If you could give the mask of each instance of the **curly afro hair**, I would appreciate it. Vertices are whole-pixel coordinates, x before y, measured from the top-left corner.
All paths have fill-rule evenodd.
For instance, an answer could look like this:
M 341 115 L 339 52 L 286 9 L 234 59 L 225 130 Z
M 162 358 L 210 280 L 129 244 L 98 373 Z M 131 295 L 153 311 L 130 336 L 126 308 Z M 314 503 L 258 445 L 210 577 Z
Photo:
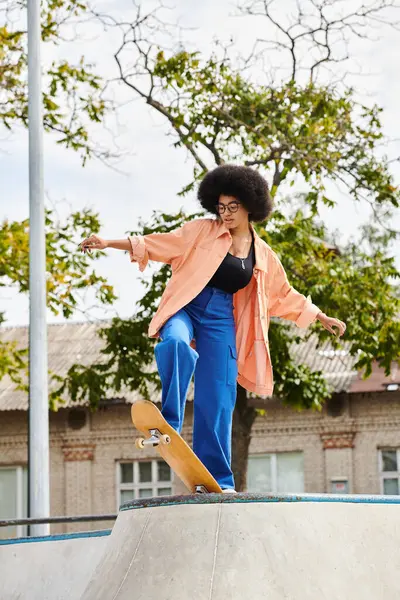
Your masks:
M 256 171 L 249 167 L 227 164 L 216 168 L 206 174 L 200 184 L 197 196 L 202 207 L 209 212 L 218 215 L 216 206 L 221 195 L 233 196 L 239 200 L 249 213 L 249 221 L 260 222 L 264 221 L 271 213 L 273 208 L 273 203 L 266 180 Z

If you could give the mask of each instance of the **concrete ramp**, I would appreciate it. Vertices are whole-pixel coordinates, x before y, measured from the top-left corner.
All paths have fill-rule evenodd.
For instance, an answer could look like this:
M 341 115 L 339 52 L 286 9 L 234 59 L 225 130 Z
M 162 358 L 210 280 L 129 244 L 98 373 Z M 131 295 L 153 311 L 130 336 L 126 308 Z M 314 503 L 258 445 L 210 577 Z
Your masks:
M 235 495 L 217 495 L 176 497 L 137 501 L 123 505 L 103 555 L 86 588 L 82 600 L 289 600 L 395 600 L 400 598 L 400 497 L 307 495 L 299 496 Z
M 109 531 L 93 532 L 36 538 L 26 538 L 22 540 L 0 541 L 0 600 L 79 600 L 86 586 L 104 551 L 109 537 Z

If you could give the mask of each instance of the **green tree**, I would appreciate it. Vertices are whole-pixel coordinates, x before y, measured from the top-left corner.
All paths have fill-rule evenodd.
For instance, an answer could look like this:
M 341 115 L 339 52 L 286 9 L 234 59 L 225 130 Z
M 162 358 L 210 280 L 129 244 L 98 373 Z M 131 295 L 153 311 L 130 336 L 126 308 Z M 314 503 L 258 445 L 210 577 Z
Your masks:
M 98 215 L 88 210 L 71 214 L 63 221 L 58 220 L 52 211 L 46 212 L 46 260 L 47 282 L 47 305 L 54 315 L 62 314 L 66 318 L 72 316 L 79 307 L 81 293 L 91 288 L 96 301 L 105 305 L 111 304 L 116 298 L 113 289 L 102 276 L 97 275 L 87 255 L 76 252 L 78 241 L 91 233 L 100 231 Z M 0 227 L 0 287 L 14 288 L 21 293 L 29 293 L 29 219 L 22 221 L 9 222 L 5 220 Z M 19 348 L 13 343 L 0 341 L 0 378 L 7 374 L 17 386 L 23 386 L 27 367 L 27 349 Z M 4 322 L 4 315 L 0 312 L 0 322 Z
M 325 312 L 347 322 L 346 340 L 352 355 L 357 356 L 356 368 L 363 368 L 368 376 L 375 359 L 388 373 L 392 360 L 399 360 L 400 341 L 398 272 L 389 248 L 398 234 L 391 226 L 391 214 L 399 207 L 399 191 L 390 173 L 389 160 L 379 155 L 383 136 L 379 107 L 359 104 L 352 89 L 320 83 L 316 75 L 321 64 L 329 63 L 331 55 L 308 66 L 310 76 L 304 83 L 295 79 L 299 68 L 295 53 L 288 78 L 273 85 L 260 83 L 249 73 L 239 71 L 227 55 L 205 59 L 197 52 L 168 53 L 146 41 L 144 32 L 126 28 L 122 45 L 116 55 L 121 81 L 165 118 L 175 136 L 175 146 L 186 148 L 193 159 L 194 177 L 181 194 L 187 194 L 208 168 L 229 161 L 237 161 L 260 168 L 270 180 L 277 209 L 268 223 L 257 225 L 258 234 L 279 254 L 293 286 L 312 299 Z M 139 390 L 144 397 L 150 397 L 158 379 L 154 371 L 153 352 L 154 341 L 147 338 L 147 328 L 169 274 L 169 267 L 162 267 L 150 281 L 145 280 L 146 291 L 131 320 L 114 320 L 110 327 L 99 331 L 105 342 L 102 360 L 88 368 L 74 365 L 58 393 L 67 389 L 73 398 L 88 398 L 94 407 L 110 387 L 119 390 L 124 386 Z M 288 348 L 301 339 L 291 326 L 273 321 L 270 330 L 270 344 L 275 367 L 275 394 L 295 409 L 319 409 L 331 393 L 321 373 L 295 361 Z M 321 205 L 334 206 L 337 198 L 327 191 L 330 182 L 340 183 L 347 191 L 349 202 L 369 203 L 374 218 L 346 244 L 336 245 L 318 216 Z M 258 411 L 249 403 L 247 393 L 239 386 L 233 433 L 233 467 L 238 489 L 245 489 L 247 459 L 252 426 Z M 193 215 L 156 215 L 148 225 L 141 224 L 141 233 L 171 230 Z M 300 207 L 296 194 L 289 198 L 289 207 L 284 203 L 286 191 L 300 179 L 307 184 L 308 191 L 302 196 Z M 124 67 L 124 49 L 137 49 L 136 72 Z M 323 52 L 330 45 L 329 36 L 321 46 L 314 31 L 309 30 L 307 39 Z M 330 339 L 334 347 L 341 343 L 320 327 L 315 327 L 319 340 Z M 312 4 L 329 7 L 329 1 Z M 257 3 L 270 8 L 271 2 Z M 341 28 L 333 19 L 331 27 Z M 342 26 L 348 31 L 348 20 Z
M 84 163 L 91 155 L 105 160 L 110 158 L 110 152 L 95 144 L 89 136 L 89 124 L 101 123 L 110 105 L 104 98 L 103 90 L 104 83 L 91 64 L 82 57 L 76 65 L 65 59 L 54 60 L 44 68 L 43 83 L 44 129 L 54 133 L 57 143 L 80 153 Z M 8 130 L 15 129 L 19 124 L 26 128 L 28 124 L 27 53 L 27 31 L 19 24 L 27 21 L 23 17 L 26 10 L 26 2 L 8 0 L 0 0 L 0 123 Z M 62 42 L 65 31 L 70 24 L 87 14 L 88 8 L 86 1 L 72 0 L 48 0 L 42 3 L 42 40 L 45 51 L 55 51 Z
M 111 157 L 111 153 L 103 149 L 89 137 L 89 128 L 94 124 L 101 124 L 111 105 L 104 100 L 103 93 L 104 83 L 91 64 L 82 57 L 76 65 L 65 59 L 54 60 L 43 68 L 43 122 L 45 131 L 52 134 L 57 143 L 78 152 L 84 164 L 88 158 L 95 157 L 105 160 Z M 47 305 L 54 314 L 62 313 L 68 319 L 79 307 L 80 293 L 90 287 L 97 301 L 106 305 L 112 303 L 115 297 L 112 287 L 94 271 L 87 256 L 76 252 L 78 240 L 92 232 L 99 231 L 100 225 L 98 215 L 88 210 L 72 213 L 62 223 L 51 210 L 46 212 L 46 233 Z M 0 0 L 0 127 L 13 132 L 28 125 L 27 55 L 27 30 L 19 24 L 25 23 L 26 1 Z M 0 226 L 0 287 L 13 287 L 23 294 L 29 292 L 29 220 L 17 222 L 4 221 Z M 42 42 L 46 51 L 53 52 L 64 42 L 66 29 L 73 23 L 88 13 L 87 3 L 74 0 L 48 0 L 41 3 Z M 2 341 L 0 345 L 0 378 L 7 374 L 17 386 L 24 386 L 27 363 L 27 349 Z M 0 313 L 0 323 L 4 322 L 4 313 Z

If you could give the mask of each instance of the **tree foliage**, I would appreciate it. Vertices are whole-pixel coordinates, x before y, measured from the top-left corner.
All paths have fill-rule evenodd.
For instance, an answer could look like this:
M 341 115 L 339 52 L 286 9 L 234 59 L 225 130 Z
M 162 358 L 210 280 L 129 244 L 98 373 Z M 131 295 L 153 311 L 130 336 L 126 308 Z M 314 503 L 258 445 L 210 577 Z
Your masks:
M 72 316 L 79 307 L 81 295 L 91 289 L 96 301 L 105 305 L 111 304 L 116 298 L 113 289 L 104 277 L 98 275 L 92 267 L 91 260 L 87 255 L 77 251 L 77 244 L 82 238 L 99 231 L 100 225 L 98 215 L 88 210 L 73 213 L 63 221 L 59 220 L 53 212 L 48 210 L 46 214 L 46 241 L 47 305 L 54 315 L 62 314 L 66 318 Z M 21 293 L 29 293 L 29 219 L 22 221 L 9 222 L 5 220 L 0 227 L 0 287 L 15 288 Z M 26 349 L 17 348 L 14 344 L 2 341 L 0 345 L 0 378 L 7 373 L 16 384 L 21 384 L 23 373 L 26 369 Z M 100 257 L 102 253 L 98 253 L 95 258 Z M 5 317 L 0 313 L 2 322 Z
M 82 57 L 76 64 L 63 58 L 55 59 L 50 62 L 44 60 L 43 83 L 44 130 L 53 132 L 59 144 L 79 152 L 84 162 L 93 155 L 103 159 L 110 158 L 110 153 L 93 142 L 89 135 L 89 124 L 101 122 L 110 106 L 105 100 L 103 94 L 104 83 L 92 65 Z M 25 23 L 26 1 L 0 0 L 0 123 L 9 131 L 20 125 L 26 128 L 28 124 L 27 53 L 27 31 L 20 23 Z M 86 1 L 70 0 L 48 0 L 41 3 L 43 54 L 54 53 L 63 41 L 69 26 L 86 14 L 88 7 Z
M 110 107 L 103 97 L 104 83 L 91 64 L 82 57 L 77 63 L 61 58 L 48 61 L 47 55 L 55 55 L 72 31 L 71 26 L 88 13 L 88 6 L 85 1 L 73 0 L 47 0 L 41 3 L 41 20 L 43 71 L 43 122 L 45 131 L 53 133 L 58 143 L 81 154 L 83 163 L 93 155 L 104 160 L 111 156 L 110 152 L 102 149 L 89 135 L 91 125 L 101 123 Z M 46 243 L 47 305 L 54 315 L 61 314 L 67 319 L 79 309 L 80 299 L 88 288 L 92 290 L 95 300 L 108 306 L 115 298 L 114 291 L 104 278 L 97 274 L 87 256 L 77 252 L 77 244 L 81 238 L 100 230 L 98 215 L 88 210 L 72 213 L 65 221 L 59 220 L 53 211 L 46 211 Z M 0 0 L 0 125 L 7 131 L 15 132 L 20 126 L 28 127 L 27 50 L 26 12 L 28 7 L 24 0 Z M 14 288 L 23 293 L 29 293 L 29 219 L 17 222 L 4 221 L 0 226 L 0 286 Z M 2 341 L 0 345 L 0 378 L 7 375 L 18 385 L 22 386 L 27 365 L 27 349 L 19 348 L 14 343 Z M 0 322 L 4 322 L 4 314 L 0 312 Z
M 202 61 L 197 53 L 182 52 L 167 58 L 161 50 L 155 55 L 151 68 L 149 59 L 146 64 L 155 86 L 154 96 L 147 96 L 147 101 L 159 112 L 166 115 L 177 137 L 176 146 L 186 147 L 195 159 L 195 180 L 184 190 L 185 194 L 213 161 L 217 165 L 232 161 L 240 161 L 249 166 L 261 166 L 271 175 L 273 196 L 283 182 L 293 184 L 300 175 L 309 186 L 308 202 L 313 210 L 318 211 L 318 202 L 333 206 L 336 201 L 326 195 L 326 180 L 342 184 L 348 193 L 349 200 L 366 201 L 375 207 L 383 203 L 399 207 L 399 192 L 390 173 L 387 160 L 378 153 L 383 136 L 380 118 L 381 109 L 377 106 L 368 107 L 355 101 L 353 89 L 339 93 L 334 86 L 318 86 L 312 83 L 302 86 L 292 81 L 275 87 L 266 87 L 253 82 L 235 71 L 227 60 L 218 61 L 215 57 Z M 149 90 L 145 88 L 140 92 L 146 96 Z

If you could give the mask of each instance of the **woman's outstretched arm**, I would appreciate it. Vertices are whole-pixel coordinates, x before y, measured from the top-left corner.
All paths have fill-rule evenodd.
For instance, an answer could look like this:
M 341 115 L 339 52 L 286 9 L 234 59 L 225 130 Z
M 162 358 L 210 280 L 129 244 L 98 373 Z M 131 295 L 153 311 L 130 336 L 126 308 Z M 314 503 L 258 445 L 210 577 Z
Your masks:
M 102 250 L 108 248 L 112 248 L 125 251 L 129 251 L 131 246 L 130 245 L 129 239 L 110 240 L 106 240 L 96 235 L 91 235 L 80 243 L 80 247 L 83 252 L 89 252 L 93 250 Z
M 173 259 L 183 255 L 190 244 L 194 243 L 205 227 L 211 220 L 201 219 L 196 219 L 185 223 L 179 228 L 169 232 L 130 236 L 126 239 L 112 240 L 106 240 L 96 235 L 92 235 L 81 242 L 80 247 L 83 252 L 89 252 L 93 250 L 103 250 L 107 248 L 113 248 L 130 252 L 130 261 L 138 263 L 140 271 L 144 270 L 149 260 L 170 264 Z

